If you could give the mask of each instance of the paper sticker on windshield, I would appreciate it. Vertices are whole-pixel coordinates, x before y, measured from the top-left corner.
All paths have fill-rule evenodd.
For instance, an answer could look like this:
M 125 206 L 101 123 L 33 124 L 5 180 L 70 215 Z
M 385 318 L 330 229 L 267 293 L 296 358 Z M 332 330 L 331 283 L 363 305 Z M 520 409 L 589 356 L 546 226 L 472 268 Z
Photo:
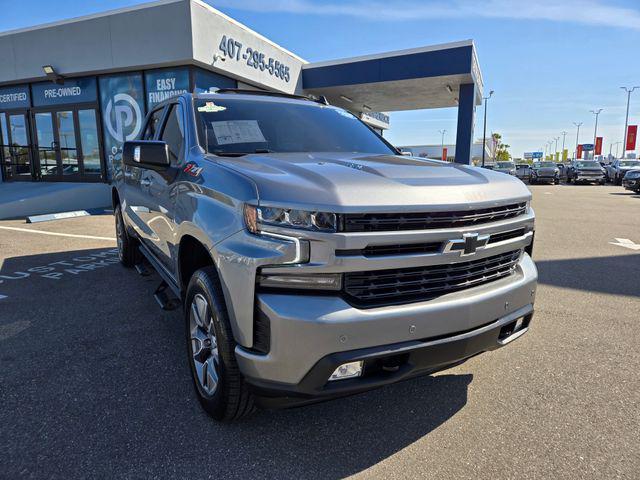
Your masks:
M 262 143 L 266 142 L 265 138 L 256 120 L 232 120 L 228 121 L 217 121 L 211 122 L 212 129 L 216 137 L 217 144 L 221 145 L 241 143 Z
M 215 105 L 215 103 L 211 101 L 212 102 L 206 102 L 204 106 L 200 106 L 196 109 L 200 112 L 207 112 L 207 113 L 223 111 L 227 108 L 223 106 Z

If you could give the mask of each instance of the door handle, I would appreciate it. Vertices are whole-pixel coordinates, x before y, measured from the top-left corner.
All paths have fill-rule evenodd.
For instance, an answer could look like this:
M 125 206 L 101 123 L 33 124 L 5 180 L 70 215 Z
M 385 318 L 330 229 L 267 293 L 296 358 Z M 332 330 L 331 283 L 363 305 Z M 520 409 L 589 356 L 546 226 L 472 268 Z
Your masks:
M 151 185 L 151 180 L 144 178 L 140 180 L 140 182 L 141 186 L 148 187 Z

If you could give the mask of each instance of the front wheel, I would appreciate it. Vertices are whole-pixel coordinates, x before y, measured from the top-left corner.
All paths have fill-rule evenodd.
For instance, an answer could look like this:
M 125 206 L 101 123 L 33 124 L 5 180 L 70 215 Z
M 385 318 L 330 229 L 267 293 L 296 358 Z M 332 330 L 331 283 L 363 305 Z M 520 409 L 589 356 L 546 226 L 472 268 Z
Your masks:
M 235 344 L 224 300 L 221 285 L 214 267 L 206 267 L 195 272 L 190 280 L 185 299 L 185 316 L 187 348 L 192 377 L 198 398 L 205 411 L 216 420 L 227 421 L 238 419 L 254 411 L 253 397 L 238 367 L 235 356 Z
M 118 203 L 114 212 L 116 232 L 116 236 L 119 260 L 126 267 L 132 267 L 140 262 L 140 253 L 138 249 L 137 241 L 129 235 L 126 229 L 122 213 L 121 207 Z

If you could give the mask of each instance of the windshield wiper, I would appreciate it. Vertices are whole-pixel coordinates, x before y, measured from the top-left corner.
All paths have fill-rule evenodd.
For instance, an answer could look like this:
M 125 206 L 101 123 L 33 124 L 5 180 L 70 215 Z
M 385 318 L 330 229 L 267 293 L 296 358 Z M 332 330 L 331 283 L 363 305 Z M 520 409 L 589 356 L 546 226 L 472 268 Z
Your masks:
M 228 157 L 238 157 L 250 154 L 247 152 L 229 152 L 217 150 L 216 150 L 212 152 L 210 152 L 217 156 Z
M 231 157 L 238 157 L 251 154 L 251 152 L 230 152 L 219 150 L 215 150 L 211 153 L 218 156 Z M 253 153 L 259 154 L 272 153 L 275 151 L 268 149 L 257 149 Z

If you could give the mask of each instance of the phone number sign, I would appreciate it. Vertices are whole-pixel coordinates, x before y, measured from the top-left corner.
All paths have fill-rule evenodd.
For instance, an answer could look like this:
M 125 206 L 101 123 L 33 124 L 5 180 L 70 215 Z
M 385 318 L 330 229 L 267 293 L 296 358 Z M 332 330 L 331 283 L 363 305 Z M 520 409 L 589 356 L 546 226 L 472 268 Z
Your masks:
M 265 53 L 251 46 L 244 45 L 239 41 L 225 35 L 223 35 L 218 48 L 227 59 L 237 62 L 241 62 L 247 66 L 259 71 L 268 73 L 271 76 L 279 79 L 286 83 L 290 81 L 291 77 L 290 66 L 269 56 Z

